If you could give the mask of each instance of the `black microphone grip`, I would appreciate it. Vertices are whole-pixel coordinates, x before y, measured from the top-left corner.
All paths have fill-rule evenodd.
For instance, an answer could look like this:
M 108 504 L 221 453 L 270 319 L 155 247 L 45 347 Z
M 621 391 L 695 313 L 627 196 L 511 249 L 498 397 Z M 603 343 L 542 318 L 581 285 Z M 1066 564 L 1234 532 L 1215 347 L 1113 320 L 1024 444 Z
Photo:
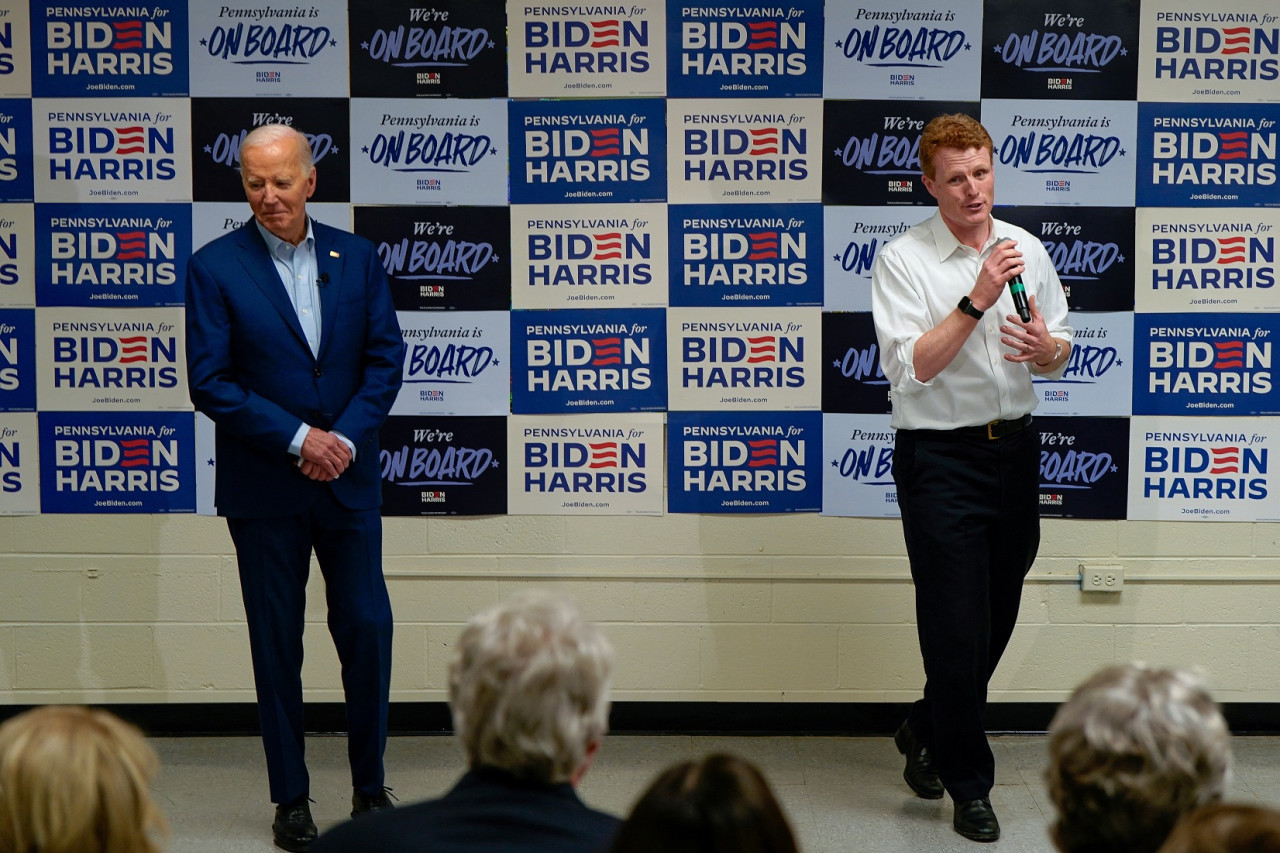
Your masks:
M 1023 280 L 1020 274 L 1010 279 L 1008 283 L 1013 301 L 1018 314 L 1023 323 L 1031 323 L 1031 314 Z M 998 239 L 993 246 L 1009 240 L 1007 236 Z

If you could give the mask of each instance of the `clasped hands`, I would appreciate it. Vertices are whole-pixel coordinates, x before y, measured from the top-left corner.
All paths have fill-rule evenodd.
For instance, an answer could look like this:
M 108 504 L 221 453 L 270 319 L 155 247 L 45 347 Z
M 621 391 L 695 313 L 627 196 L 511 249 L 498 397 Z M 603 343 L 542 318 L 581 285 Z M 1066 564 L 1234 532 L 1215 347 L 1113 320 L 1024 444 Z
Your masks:
M 348 445 L 333 433 L 311 427 L 303 441 L 299 466 L 299 470 L 310 479 L 326 482 L 336 479 L 351 465 L 352 455 Z
M 1003 356 L 1006 360 L 1017 363 L 1031 362 L 1042 369 L 1051 364 L 1058 351 L 1057 343 L 1048 331 L 1043 317 L 1037 309 L 1035 295 L 1028 293 L 1031 322 L 1025 323 L 1015 314 L 1006 315 L 1006 324 L 1000 325 L 1001 343 L 1014 351 Z M 1005 241 L 995 247 L 982 264 L 972 298 L 975 305 L 984 310 L 995 303 L 1011 279 L 1025 272 L 1022 253 L 1017 250 L 1015 241 Z

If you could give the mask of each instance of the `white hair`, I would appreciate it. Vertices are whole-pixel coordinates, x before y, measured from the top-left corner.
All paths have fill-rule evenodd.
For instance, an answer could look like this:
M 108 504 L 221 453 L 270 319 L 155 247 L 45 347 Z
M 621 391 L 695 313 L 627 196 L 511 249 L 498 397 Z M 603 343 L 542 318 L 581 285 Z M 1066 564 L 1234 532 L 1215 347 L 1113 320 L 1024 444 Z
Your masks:
M 304 174 L 309 174 L 314 167 L 313 151 L 310 142 L 305 134 L 290 126 L 281 124 L 265 124 L 257 127 L 250 131 L 242 141 L 239 149 L 241 153 L 248 148 L 265 146 L 284 140 L 293 140 L 297 145 L 300 159 Z

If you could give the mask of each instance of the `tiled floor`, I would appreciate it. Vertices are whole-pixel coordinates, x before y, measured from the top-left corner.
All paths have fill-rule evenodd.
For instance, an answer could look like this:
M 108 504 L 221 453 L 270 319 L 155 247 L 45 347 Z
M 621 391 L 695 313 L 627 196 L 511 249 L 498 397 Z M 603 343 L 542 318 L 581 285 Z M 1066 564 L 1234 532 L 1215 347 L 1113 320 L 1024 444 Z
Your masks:
M 1044 737 L 1008 736 L 993 738 L 999 776 L 992 797 L 1004 834 L 995 845 L 975 845 L 951 830 L 951 800 L 927 801 L 913 797 L 900 778 L 902 762 L 890 738 L 611 736 L 579 790 L 588 805 L 622 815 L 654 776 L 669 763 L 725 750 L 749 758 L 763 768 L 789 815 L 805 853 L 1005 850 L 1029 853 L 1052 850 L 1046 831 L 1052 813 L 1043 790 Z M 270 826 L 272 814 L 260 744 L 256 738 L 154 738 L 164 768 L 157 784 L 158 798 L 171 826 L 170 853 L 272 852 Z M 453 738 L 445 737 L 392 737 L 387 750 L 388 783 L 403 803 L 434 797 L 446 790 L 462 771 L 462 757 Z M 308 762 L 312 775 L 313 814 L 322 831 L 348 815 L 351 793 L 343 737 L 315 737 L 308 740 Z M 1280 805 L 1280 738 L 1240 737 L 1234 740 L 1236 765 L 1230 800 Z

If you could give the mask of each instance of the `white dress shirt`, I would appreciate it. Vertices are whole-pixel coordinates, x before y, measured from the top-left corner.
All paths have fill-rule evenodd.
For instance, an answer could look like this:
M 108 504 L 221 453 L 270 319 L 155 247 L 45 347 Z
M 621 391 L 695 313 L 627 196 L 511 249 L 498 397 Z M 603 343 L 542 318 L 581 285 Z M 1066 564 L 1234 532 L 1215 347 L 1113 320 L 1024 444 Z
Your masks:
M 872 272 L 872 307 L 882 367 L 891 384 L 892 427 L 908 429 L 950 429 L 1021 417 L 1034 410 L 1038 402 L 1028 365 L 1003 359 L 1012 350 L 999 342 L 1006 315 L 1017 314 L 1008 287 L 985 313 L 950 364 L 927 383 L 916 379 L 913 361 L 916 341 L 943 321 L 973 289 L 982 262 L 998 239 L 1006 237 L 1016 240 L 1025 264 L 1023 278 L 1028 296 L 1033 295 L 1051 336 L 1069 342 L 1073 331 L 1067 323 L 1067 302 L 1060 280 L 1040 240 L 1020 227 L 992 218 L 989 237 L 981 252 L 960 243 L 937 212 L 890 242 L 877 253 Z M 1051 379 L 1062 375 L 1066 360 L 1052 373 L 1042 375 Z

